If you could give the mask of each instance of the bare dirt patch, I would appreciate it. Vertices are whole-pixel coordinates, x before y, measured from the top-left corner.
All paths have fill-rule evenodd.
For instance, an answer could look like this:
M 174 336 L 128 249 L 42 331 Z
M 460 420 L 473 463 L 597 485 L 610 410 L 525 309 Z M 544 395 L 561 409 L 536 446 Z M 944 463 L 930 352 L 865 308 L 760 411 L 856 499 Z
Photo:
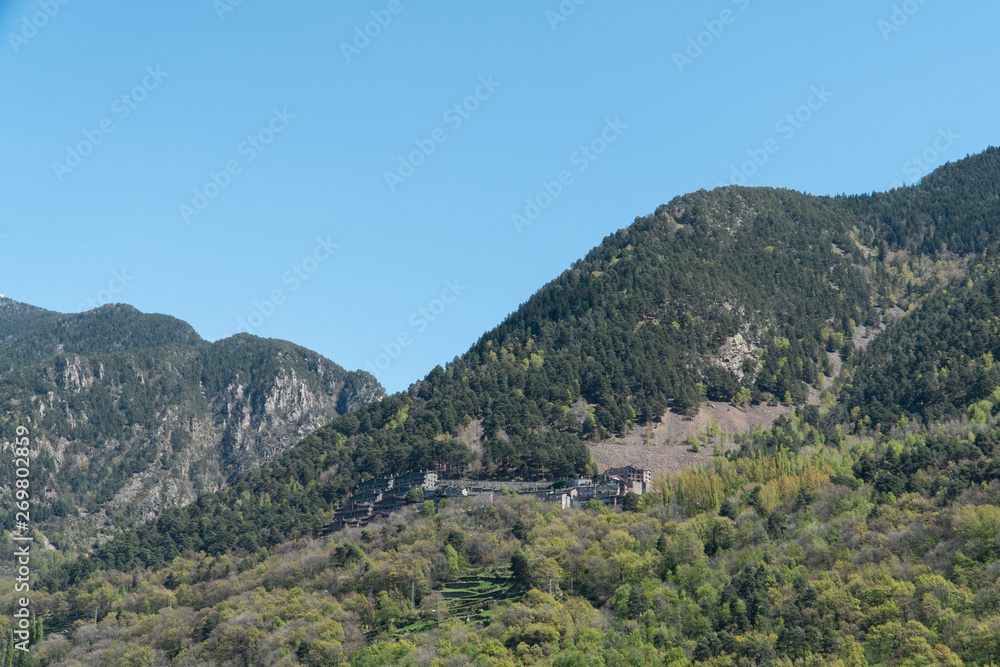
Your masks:
M 483 444 L 482 446 L 483 432 L 482 419 L 476 419 L 467 425 L 460 428 L 457 438 L 458 440 L 467 444 L 475 455 L 477 461 L 480 461 L 483 453 Z
M 728 403 L 710 402 L 701 406 L 697 417 L 688 417 L 668 411 L 659 423 L 644 427 L 636 427 L 623 438 L 613 438 L 590 444 L 590 450 L 599 470 L 630 465 L 647 468 L 653 471 L 654 476 L 678 471 L 696 464 L 709 461 L 714 455 L 714 444 L 725 438 L 725 450 L 737 449 L 733 435 L 749 432 L 758 427 L 767 427 L 779 417 L 793 413 L 793 407 L 788 405 L 768 406 L 763 404 L 742 409 Z M 720 435 L 706 439 L 706 429 L 717 421 Z M 700 438 L 700 451 L 696 453 L 688 442 L 689 437 Z

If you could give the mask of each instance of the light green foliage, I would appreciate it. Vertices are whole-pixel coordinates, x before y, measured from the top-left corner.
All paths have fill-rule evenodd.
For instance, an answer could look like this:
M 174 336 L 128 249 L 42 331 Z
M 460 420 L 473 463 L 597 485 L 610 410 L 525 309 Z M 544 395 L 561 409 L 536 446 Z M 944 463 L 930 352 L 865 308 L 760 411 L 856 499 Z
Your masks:
M 444 550 L 444 554 L 446 566 L 449 574 L 455 574 L 458 572 L 459 562 L 458 553 L 451 544 L 446 544 Z
M 713 450 L 713 454 L 716 456 L 724 456 L 726 449 L 724 435 L 714 443 Z
M 625 619 L 629 617 L 629 599 L 631 595 L 631 586 L 626 583 L 616 590 L 614 595 L 610 601 L 611 607 L 616 617 L 620 619 Z
M 262 553 L 246 568 L 231 567 L 228 557 L 199 556 L 179 559 L 134 585 L 129 576 L 99 575 L 68 597 L 84 619 L 100 603 L 102 620 L 93 634 L 79 634 L 64 645 L 66 655 L 88 655 L 91 646 L 101 646 L 95 661 L 230 660 L 275 664 L 281 655 L 294 655 L 302 665 L 346 660 L 355 665 L 403 664 L 416 654 L 443 661 L 460 654 L 481 664 L 574 664 L 607 662 L 718 666 L 738 664 L 838 665 L 987 663 L 999 654 L 1000 616 L 982 605 L 1000 597 L 987 552 L 1000 529 L 1000 510 L 988 501 L 997 491 L 979 490 L 974 502 L 941 509 L 934 499 L 903 491 L 895 505 L 872 501 L 870 485 L 850 489 L 854 465 L 873 452 L 897 458 L 934 441 L 914 438 L 793 454 L 782 448 L 767 455 L 755 450 L 672 476 L 635 511 L 559 511 L 522 497 L 503 498 L 486 508 L 469 501 L 444 505 L 432 516 L 415 507 L 404 510 L 397 525 L 342 532 L 325 541 L 303 540 L 296 549 Z M 954 536 L 944 544 L 965 554 L 954 568 L 902 567 L 894 559 L 866 560 L 870 544 L 888 544 L 886 537 L 948 524 Z M 895 548 L 914 563 L 941 551 L 935 542 L 907 542 Z M 794 442 L 809 425 L 799 419 L 765 435 Z M 112 630 L 119 639 L 111 646 L 100 644 Z M 50 605 L 49 593 L 38 592 L 37 604 Z M 613 618 L 602 618 L 597 610 L 607 605 Z M 57 643 L 39 654 L 55 656 Z M 874 475 L 893 467 L 873 466 Z
M 744 407 L 748 405 L 751 399 L 751 390 L 744 386 L 740 386 L 739 390 L 731 397 L 731 403 L 735 406 L 740 407 Z

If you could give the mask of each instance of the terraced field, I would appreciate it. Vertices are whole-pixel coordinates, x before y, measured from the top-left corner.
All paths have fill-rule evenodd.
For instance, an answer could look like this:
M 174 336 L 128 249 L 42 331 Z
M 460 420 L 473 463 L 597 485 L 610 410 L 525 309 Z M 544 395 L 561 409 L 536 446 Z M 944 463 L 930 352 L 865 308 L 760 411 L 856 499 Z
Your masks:
M 503 601 L 515 597 L 517 590 L 511 579 L 508 566 L 471 573 L 451 581 L 438 591 L 444 597 L 447 607 L 439 618 L 421 620 L 399 629 L 391 636 L 398 638 L 428 630 L 449 619 L 456 618 L 471 625 L 488 624 L 493 613 L 490 603 Z
M 514 585 L 510 579 L 509 572 L 488 571 L 483 573 L 462 577 L 446 585 L 441 591 L 448 604 L 448 614 L 452 617 L 465 617 L 470 623 L 487 622 L 490 613 L 489 603 L 508 599 L 514 596 Z

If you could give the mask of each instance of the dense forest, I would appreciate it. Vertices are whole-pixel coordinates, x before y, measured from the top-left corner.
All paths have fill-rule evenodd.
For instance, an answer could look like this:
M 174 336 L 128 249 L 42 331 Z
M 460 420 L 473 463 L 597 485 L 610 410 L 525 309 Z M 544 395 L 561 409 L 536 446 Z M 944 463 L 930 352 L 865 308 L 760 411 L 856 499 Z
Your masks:
M 866 230 L 868 245 L 876 243 L 880 246 L 884 243 L 887 249 L 939 257 L 952 253 L 960 255 L 976 254 L 996 243 L 1000 222 L 1000 201 L 996 195 L 1000 178 L 1000 148 L 992 147 L 983 152 L 958 161 L 945 164 L 923 178 L 918 186 L 895 189 L 889 192 L 843 198 L 849 210 L 858 217 L 859 228 Z
M 890 427 L 903 418 L 923 423 L 956 417 L 965 412 L 966 407 L 988 399 L 1000 382 L 1000 368 L 994 364 L 994 354 L 1000 356 L 1000 275 L 995 252 L 987 252 L 965 276 L 927 298 L 920 306 L 881 335 L 860 355 L 855 367 L 845 380 L 841 398 L 841 414 L 837 416 L 879 427 Z
M 612 510 L 595 503 L 585 509 L 564 511 L 527 498 L 507 497 L 486 505 L 471 499 L 412 507 L 386 522 L 319 540 L 303 536 L 274 547 L 212 554 L 191 552 L 155 569 L 100 573 L 57 592 L 37 594 L 34 603 L 51 629 L 75 628 L 35 647 L 35 658 L 44 665 L 555 665 L 988 665 L 1000 658 L 1000 525 L 999 432 L 995 416 L 963 433 L 942 432 L 883 441 L 867 438 L 829 444 L 802 412 L 766 433 L 759 433 L 739 452 L 663 480 L 630 511 Z M 243 507 L 260 502 L 246 493 L 240 502 Z M 896 483 L 898 474 L 916 481 L 910 486 Z M 950 474 L 953 467 L 979 472 Z
M 99 355 L 173 345 L 197 345 L 204 342 L 189 324 L 169 316 L 143 313 L 127 305 L 106 305 L 97 310 L 76 314 L 64 314 L 38 309 L 3 298 L 0 309 L 4 315 L 0 320 L 0 376 L 31 366 L 60 354 Z
M 998 411 L 1000 407 L 1000 284 L 995 227 L 1000 199 L 1000 151 L 992 149 L 935 171 L 916 186 L 863 196 L 815 197 L 787 190 L 732 187 L 680 196 L 610 236 L 464 353 L 399 394 L 353 408 L 272 460 L 91 550 L 83 559 L 57 551 L 44 557 L 37 600 L 49 632 L 34 652 L 40 664 L 573 665 L 988 665 L 1000 662 Z M 541 480 L 596 471 L 587 445 L 658 423 L 668 410 L 691 416 L 709 399 L 748 410 L 761 403 L 796 405 L 795 414 L 741 437 L 739 449 L 658 481 L 656 489 L 622 510 L 598 506 L 564 511 L 523 499 L 426 503 L 370 527 L 316 539 L 334 509 L 366 478 L 428 467 L 446 473 Z M 203 383 L 226 382 L 232 363 L 206 364 Z

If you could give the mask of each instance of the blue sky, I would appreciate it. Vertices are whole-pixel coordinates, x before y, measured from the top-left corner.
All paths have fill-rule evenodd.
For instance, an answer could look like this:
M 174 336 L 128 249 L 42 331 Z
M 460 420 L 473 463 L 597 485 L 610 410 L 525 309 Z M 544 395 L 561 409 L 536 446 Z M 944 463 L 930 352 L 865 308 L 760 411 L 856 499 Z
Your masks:
M 389 390 L 399 390 L 456 356 L 607 235 L 679 194 L 735 181 L 826 194 L 883 190 L 997 142 L 999 5 L 989 2 L 847 0 L 835 3 L 769 3 L 747 0 L 690 3 L 529 0 L 519 2 L 433 3 L 417 0 L 272 3 L 250 0 L 179 0 L 151 5 L 124 1 L 34 0 L 0 3 L 0 193 L 0 292 L 20 301 L 71 313 L 111 299 L 185 319 L 210 341 L 240 330 L 304 344 L 348 368 L 371 369 Z

